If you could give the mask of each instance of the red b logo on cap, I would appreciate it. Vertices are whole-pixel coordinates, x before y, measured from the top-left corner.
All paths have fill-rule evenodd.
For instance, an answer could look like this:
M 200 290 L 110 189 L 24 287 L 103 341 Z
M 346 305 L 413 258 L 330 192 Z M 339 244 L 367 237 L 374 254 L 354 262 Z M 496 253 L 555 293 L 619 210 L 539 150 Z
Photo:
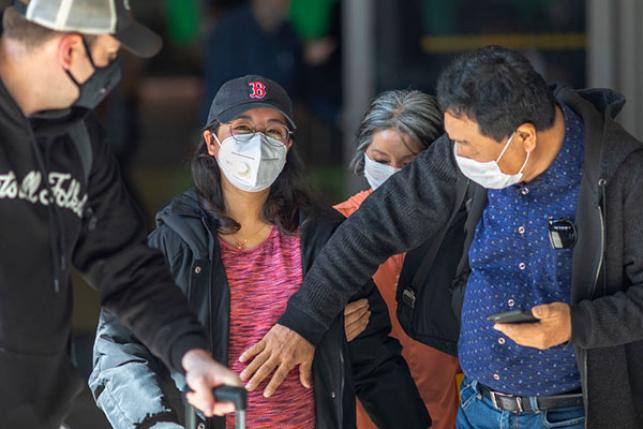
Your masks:
M 266 87 L 264 83 L 260 81 L 252 81 L 254 82 L 249 82 L 249 86 L 253 87 L 252 88 L 252 93 L 250 94 L 250 98 L 257 99 L 263 99 L 266 95 Z

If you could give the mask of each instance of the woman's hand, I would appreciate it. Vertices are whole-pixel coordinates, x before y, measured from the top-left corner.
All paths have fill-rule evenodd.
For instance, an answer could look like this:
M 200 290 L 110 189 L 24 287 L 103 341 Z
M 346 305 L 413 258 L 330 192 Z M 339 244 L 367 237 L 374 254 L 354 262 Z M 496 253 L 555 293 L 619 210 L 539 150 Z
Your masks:
M 345 327 L 345 333 L 347 341 L 350 342 L 362 333 L 366 328 L 369 322 L 371 314 L 369 304 L 367 299 L 360 299 L 346 305 L 344 312 L 345 319 L 344 323 Z

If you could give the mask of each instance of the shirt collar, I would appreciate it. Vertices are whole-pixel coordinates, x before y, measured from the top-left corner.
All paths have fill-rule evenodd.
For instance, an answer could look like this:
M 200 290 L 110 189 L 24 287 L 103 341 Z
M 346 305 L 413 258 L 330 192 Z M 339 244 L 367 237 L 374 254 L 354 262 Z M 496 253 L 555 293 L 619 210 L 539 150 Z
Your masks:
M 512 186 L 511 188 L 519 188 L 528 187 L 530 193 L 548 193 L 566 189 L 577 184 L 582 174 L 584 135 L 584 125 L 581 118 L 570 108 L 564 104 L 559 104 L 564 117 L 565 131 L 563 143 L 555 159 L 547 170 L 528 184 L 524 184 Z

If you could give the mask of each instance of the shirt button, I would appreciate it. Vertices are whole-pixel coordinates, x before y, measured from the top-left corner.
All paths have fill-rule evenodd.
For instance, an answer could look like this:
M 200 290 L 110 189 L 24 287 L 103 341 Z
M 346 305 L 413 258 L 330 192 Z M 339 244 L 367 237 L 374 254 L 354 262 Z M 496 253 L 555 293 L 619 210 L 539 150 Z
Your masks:
M 199 266 L 196 266 L 194 270 L 195 274 L 200 274 L 202 270 L 203 269 Z
M 525 196 L 529 194 L 529 188 L 527 187 L 522 187 L 521 191 L 520 191 L 523 196 Z
M 520 235 L 524 235 L 525 233 L 525 228 L 524 226 L 520 226 L 519 228 L 518 226 L 518 232 Z
M 523 262 L 520 262 L 518 266 L 520 270 L 525 270 L 526 266 L 527 265 Z
M 515 300 L 513 299 L 509 299 L 507 302 L 507 303 L 509 307 L 513 307 L 515 304 Z
M 501 336 L 498 340 L 498 342 L 500 345 L 504 345 L 506 342 L 506 340 L 502 337 Z
M 500 375 L 496 373 L 497 374 L 493 374 L 493 376 L 494 380 L 499 381 L 500 379 Z

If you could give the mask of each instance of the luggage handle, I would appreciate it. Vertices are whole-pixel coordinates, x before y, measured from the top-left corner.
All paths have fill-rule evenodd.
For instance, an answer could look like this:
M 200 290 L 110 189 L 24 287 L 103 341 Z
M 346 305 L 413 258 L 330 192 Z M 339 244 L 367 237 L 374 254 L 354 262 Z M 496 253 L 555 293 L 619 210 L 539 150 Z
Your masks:
M 247 407 L 247 391 L 242 387 L 230 386 L 224 385 L 213 389 L 213 394 L 216 400 L 220 402 L 233 402 L 236 411 L 245 411 Z
M 245 429 L 246 425 L 245 420 L 245 415 L 247 407 L 247 391 L 242 387 L 229 386 L 225 385 L 214 388 L 212 392 L 216 401 L 233 403 L 235 408 L 235 429 Z M 197 429 L 197 425 L 196 412 L 192 404 L 186 403 L 186 429 Z

